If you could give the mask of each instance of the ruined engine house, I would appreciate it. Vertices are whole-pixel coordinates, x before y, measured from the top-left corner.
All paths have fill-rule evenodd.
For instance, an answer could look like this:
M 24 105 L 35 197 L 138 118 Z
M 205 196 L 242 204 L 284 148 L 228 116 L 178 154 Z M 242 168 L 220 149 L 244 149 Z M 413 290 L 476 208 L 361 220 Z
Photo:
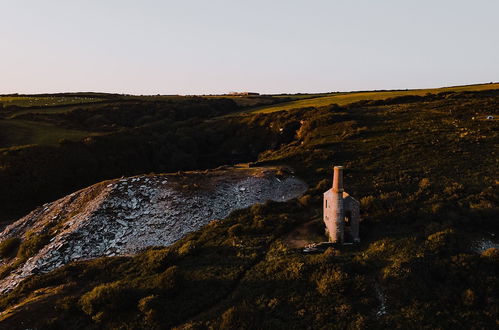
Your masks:
M 323 218 L 326 228 L 326 234 L 328 235 L 330 242 L 336 243 L 355 242 L 360 242 L 359 232 L 360 214 L 360 206 L 357 200 L 344 191 L 343 184 L 343 166 L 334 166 L 333 187 L 324 193 Z

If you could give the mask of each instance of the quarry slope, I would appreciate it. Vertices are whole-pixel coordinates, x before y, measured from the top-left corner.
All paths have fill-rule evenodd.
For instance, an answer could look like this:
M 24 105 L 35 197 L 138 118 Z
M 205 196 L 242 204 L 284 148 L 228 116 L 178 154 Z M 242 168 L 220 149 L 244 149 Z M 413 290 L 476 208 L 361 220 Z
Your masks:
M 268 168 L 223 167 L 212 171 L 196 172 L 188 172 L 166 175 L 146 175 L 106 181 L 71 194 L 56 201 L 44 205 L 7 227 L 0 235 L 0 242 L 13 237 L 19 238 L 24 242 L 36 237 L 45 237 L 48 243 L 23 263 L 16 265 L 9 275 L 0 281 L 0 292 L 6 292 L 12 289 L 23 279 L 33 274 L 48 272 L 72 261 L 95 258 L 103 256 L 130 255 L 151 246 L 168 246 L 190 232 L 198 229 L 212 220 L 225 218 L 231 211 L 269 200 L 284 201 L 300 196 L 307 188 L 306 184 L 282 169 Z M 16 263 L 16 259 L 2 261 L 1 266 Z

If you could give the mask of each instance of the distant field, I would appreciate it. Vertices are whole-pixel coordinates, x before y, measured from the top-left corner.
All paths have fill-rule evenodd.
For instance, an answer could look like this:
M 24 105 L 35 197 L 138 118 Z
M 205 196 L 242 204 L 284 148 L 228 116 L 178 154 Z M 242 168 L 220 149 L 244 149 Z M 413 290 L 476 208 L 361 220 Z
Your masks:
M 88 102 L 84 104 L 71 104 L 56 106 L 42 106 L 31 108 L 33 107 L 24 107 L 16 108 L 14 111 L 10 110 L 4 111 L 5 118 L 15 118 L 21 115 L 28 114 L 57 114 L 70 112 L 76 109 L 82 109 L 91 108 L 95 102 Z M 98 105 L 103 104 L 100 100 Z
M 248 96 L 244 95 L 237 96 L 233 95 L 208 95 L 202 97 L 211 98 L 225 98 L 230 99 L 240 106 L 245 107 L 260 107 L 274 105 L 278 102 L 280 103 L 283 102 L 314 98 L 327 96 L 333 93 L 321 93 L 319 94 L 272 94 L 252 95 Z
M 92 97 L 70 96 L 7 96 L 0 96 L 0 101 L 4 106 L 8 106 L 12 105 L 20 107 L 27 107 L 50 106 L 56 106 L 76 104 L 87 103 L 92 103 L 102 101 L 102 98 Z
M 272 97 L 277 98 L 290 98 L 294 100 L 308 99 L 322 97 L 335 95 L 339 93 L 337 93 L 331 92 L 333 93 L 317 93 L 305 94 L 307 93 L 301 94 L 276 94 L 272 95 Z M 345 93 L 340 93 L 343 94 Z
M 61 139 L 78 140 L 96 133 L 85 131 L 61 128 L 47 123 L 18 120 L 0 120 L 0 148 L 6 148 L 14 146 L 18 146 L 31 144 L 48 145 L 56 145 Z
M 328 96 L 320 97 L 315 97 L 272 105 L 258 107 L 250 110 L 249 112 L 256 113 L 268 113 L 278 111 L 295 109 L 298 108 L 327 106 L 333 104 L 344 105 L 363 100 L 380 100 L 407 95 L 424 95 L 428 93 L 454 92 L 471 91 L 478 91 L 499 89 L 499 83 L 490 84 L 472 85 L 430 89 L 407 90 L 393 91 L 354 92 L 344 93 L 340 93 Z

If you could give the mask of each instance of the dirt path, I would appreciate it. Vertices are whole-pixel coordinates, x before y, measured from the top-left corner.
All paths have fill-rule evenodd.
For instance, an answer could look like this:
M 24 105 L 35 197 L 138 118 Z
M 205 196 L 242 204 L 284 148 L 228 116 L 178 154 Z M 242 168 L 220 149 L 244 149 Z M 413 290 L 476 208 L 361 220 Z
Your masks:
M 309 244 L 313 242 L 319 242 L 325 240 L 319 236 L 316 231 L 316 224 L 321 221 L 318 217 L 314 219 L 309 221 L 305 223 L 298 227 L 287 235 L 284 239 L 284 242 L 288 248 L 302 248 Z

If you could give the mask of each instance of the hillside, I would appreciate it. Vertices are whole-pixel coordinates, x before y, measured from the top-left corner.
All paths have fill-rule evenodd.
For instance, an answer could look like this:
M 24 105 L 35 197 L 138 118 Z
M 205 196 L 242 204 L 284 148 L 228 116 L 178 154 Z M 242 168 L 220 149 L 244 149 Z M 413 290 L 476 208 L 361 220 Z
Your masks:
M 342 105 L 341 106 L 356 102 L 370 100 L 384 100 L 397 97 L 406 96 L 423 96 L 427 94 L 436 94 L 450 92 L 482 91 L 487 90 L 495 90 L 499 89 L 499 83 L 486 84 L 462 86 L 439 88 L 429 89 L 405 90 L 385 91 L 348 92 L 344 93 L 340 92 L 322 96 L 315 97 L 308 99 L 294 101 L 281 104 L 264 106 L 256 108 L 251 112 L 262 113 L 266 113 L 278 111 L 310 107 L 328 106 L 334 104 Z
M 11 214 L 29 210 L 91 184 L 123 175 L 212 168 L 220 165 L 251 161 L 253 166 L 290 166 L 309 187 L 302 197 L 284 202 L 267 202 L 232 212 L 225 220 L 213 221 L 167 247 L 154 247 L 134 255 L 107 257 L 70 263 L 45 274 L 28 277 L 13 290 L 0 296 L 0 327 L 9 328 L 95 329 L 100 328 L 133 329 L 280 328 L 496 328 L 499 310 L 498 196 L 498 120 L 486 120 L 486 115 L 498 116 L 499 90 L 479 90 L 392 97 L 338 105 L 319 106 L 262 113 L 239 107 L 232 99 L 189 100 L 183 105 L 143 100 L 130 111 L 128 102 L 109 112 L 109 108 L 46 116 L 31 116 L 67 127 L 100 129 L 103 134 L 82 141 L 66 142 L 49 147 L 31 146 L 6 148 L 0 155 L 0 202 L 11 207 Z M 332 164 L 345 166 L 345 190 L 361 201 L 361 244 L 331 247 L 321 254 L 304 254 L 290 239 L 314 243 L 325 239 L 322 222 L 322 193 L 331 187 Z M 11 261 L 20 251 L 2 242 L 3 257 Z M 84 121 L 95 115 L 101 116 L 96 126 Z M 19 204 L 19 196 L 29 196 Z
M 285 201 L 299 196 L 307 189 L 305 184 L 289 175 L 276 176 L 277 168 L 229 168 L 199 172 L 189 172 L 178 175 L 142 176 L 107 181 L 77 192 L 54 202 L 46 204 L 6 228 L 0 235 L 0 241 L 23 242 L 17 257 L 0 262 L 0 294 L 12 290 L 21 281 L 29 275 L 49 272 L 70 262 L 105 256 L 132 255 L 152 246 L 167 246 L 178 240 L 190 232 L 198 229 L 215 219 L 224 219 L 232 211 L 270 200 Z M 25 251 L 27 246 L 40 245 L 40 251 Z

